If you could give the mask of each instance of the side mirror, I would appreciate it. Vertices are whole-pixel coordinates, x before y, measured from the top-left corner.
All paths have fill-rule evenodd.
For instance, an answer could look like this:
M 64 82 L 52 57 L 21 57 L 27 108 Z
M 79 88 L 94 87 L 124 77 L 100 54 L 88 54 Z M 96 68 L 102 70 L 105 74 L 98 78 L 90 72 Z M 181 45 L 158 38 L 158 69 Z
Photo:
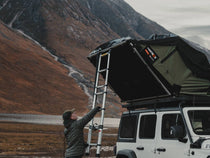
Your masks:
M 171 126 L 170 131 L 170 135 L 174 138 L 183 139 L 185 137 L 185 133 L 183 127 L 181 126 L 174 125 L 176 126 Z

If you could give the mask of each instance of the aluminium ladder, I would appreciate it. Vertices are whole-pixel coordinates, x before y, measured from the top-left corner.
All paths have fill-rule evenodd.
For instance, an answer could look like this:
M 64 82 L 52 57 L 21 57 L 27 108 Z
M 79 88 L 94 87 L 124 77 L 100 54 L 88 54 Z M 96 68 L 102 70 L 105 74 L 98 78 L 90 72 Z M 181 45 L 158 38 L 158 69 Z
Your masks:
M 100 95 L 102 96 L 101 111 L 100 123 L 96 128 L 94 125 L 94 117 L 91 121 L 89 127 L 88 138 L 87 143 L 89 144 L 87 148 L 86 149 L 86 155 L 89 155 L 90 151 L 90 147 L 95 146 L 97 147 L 96 154 L 97 157 L 100 157 L 101 144 L 102 140 L 102 136 L 104 120 L 105 106 L 106 99 L 107 93 L 108 83 L 108 79 L 110 60 L 110 54 L 111 50 L 107 51 L 109 52 L 104 52 L 99 54 L 98 58 L 98 62 L 96 67 L 96 71 L 95 82 L 93 98 L 92 109 L 96 107 L 98 96 Z M 97 143 L 91 143 L 92 131 L 97 129 L 98 131 L 98 138 Z M 105 78 L 104 84 L 100 85 L 99 84 L 99 77 L 100 73 L 105 73 L 105 75 L 104 80 Z M 106 58 L 106 62 L 104 67 L 102 69 L 102 60 L 104 61 Z

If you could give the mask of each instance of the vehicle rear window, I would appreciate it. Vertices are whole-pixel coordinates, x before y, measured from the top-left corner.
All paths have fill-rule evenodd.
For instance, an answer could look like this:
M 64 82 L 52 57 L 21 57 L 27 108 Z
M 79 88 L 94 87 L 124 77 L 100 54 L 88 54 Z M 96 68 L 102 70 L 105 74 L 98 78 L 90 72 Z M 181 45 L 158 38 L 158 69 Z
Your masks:
M 155 115 L 143 115 L 141 118 L 140 125 L 139 138 L 152 139 L 155 137 L 156 122 L 157 116 Z
M 136 138 L 137 121 L 137 117 L 138 119 L 137 115 L 130 114 L 128 115 L 122 116 L 121 120 L 121 124 L 119 134 L 120 139 L 123 138 L 128 138 L 132 139 L 132 140 Z

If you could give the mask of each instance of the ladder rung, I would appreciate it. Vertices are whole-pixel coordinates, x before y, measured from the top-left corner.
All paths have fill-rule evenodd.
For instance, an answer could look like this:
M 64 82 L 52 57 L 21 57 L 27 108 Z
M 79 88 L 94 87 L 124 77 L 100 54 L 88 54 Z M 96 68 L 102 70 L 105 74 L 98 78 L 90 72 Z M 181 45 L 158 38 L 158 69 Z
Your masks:
M 102 88 L 108 85 L 101 85 L 96 87 L 97 88 Z
M 98 95 L 102 95 L 107 92 L 99 92 L 94 94 Z
M 101 54 L 102 57 L 108 55 L 110 53 L 107 52 L 103 54 Z
M 90 143 L 90 146 L 97 146 L 97 143 Z
M 104 72 L 110 69 L 105 68 L 107 69 L 102 69 L 98 71 L 100 72 Z

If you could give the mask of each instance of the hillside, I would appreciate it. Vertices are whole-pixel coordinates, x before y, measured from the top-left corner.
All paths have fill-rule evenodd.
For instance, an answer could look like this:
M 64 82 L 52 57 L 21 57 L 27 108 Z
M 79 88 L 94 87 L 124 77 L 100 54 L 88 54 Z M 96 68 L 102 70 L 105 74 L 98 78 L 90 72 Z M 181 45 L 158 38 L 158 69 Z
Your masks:
M 7 0 L 0 0 L 0 4 L 2 7 L 0 10 L 0 19 L 13 28 L 22 30 L 27 34 L 57 55 L 86 73 L 93 69 L 86 58 L 90 51 L 99 45 L 109 40 L 110 40 L 125 36 L 130 36 L 134 38 L 147 38 L 154 33 L 169 33 L 164 28 L 146 18 L 142 15 L 136 12 L 126 3 L 122 0 L 118 0 L 114 1 L 110 0 L 63 0 L 59 1 L 53 0 L 21 0 L 17 1 Z
M 64 76 L 59 79 L 56 79 L 56 84 L 60 84 L 58 96 L 54 93 L 54 100 L 48 99 L 49 93 L 53 93 L 53 90 L 47 88 L 49 78 L 52 79 L 50 75 L 51 73 L 43 69 L 43 72 L 34 76 L 43 77 L 42 81 L 38 78 L 34 79 L 34 84 L 40 85 L 36 92 L 42 94 L 24 98 L 25 102 L 15 107 L 25 106 L 33 102 L 37 103 L 35 105 L 31 105 L 32 110 L 35 106 L 38 112 L 59 114 L 61 112 L 55 110 L 53 102 L 57 104 L 61 103 L 59 107 L 67 103 L 71 106 L 75 104 L 82 106 L 82 109 L 88 109 L 87 104 L 90 104 L 90 99 L 84 92 L 87 86 L 89 95 L 92 95 L 94 77 L 95 73 L 95 69 L 89 62 L 86 57 L 91 51 L 99 45 L 107 41 L 125 36 L 129 36 L 140 39 L 146 38 L 153 33 L 167 33 L 169 32 L 156 23 L 151 21 L 142 15 L 136 12 L 126 3 L 122 0 L 77 0 L 62 0 L 58 1 L 54 0 L 20 0 L 16 1 L 10 0 L 0 0 L 0 19 L 9 27 L 16 30 L 12 32 L 22 31 L 45 47 L 53 54 L 59 57 L 59 61 L 63 64 L 73 67 L 81 75 L 71 75 L 74 79 L 67 77 L 68 71 L 62 65 L 56 62 L 51 65 L 53 70 L 55 66 L 60 65 Z M 119 99 L 111 94 L 108 99 L 110 107 L 109 113 L 115 115 L 120 112 Z M 14 100 L 14 103 L 19 103 L 15 100 L 25 97 L 28 93 L 26 89 L 21 90 L 23 94 L 20 97 L 15 95 L 15 90 L 13 96 L 10 96 L 10 92 L 2 89 L 1 92 L 11 100 Z M 36 67 L 36 65 L 29 65 L 37 62 L 41 59 L 29 55 L 28 60 L 32 62 L 24 63 L 23 67 Z M 23 69 L 22 72 L 13 75 L 18 75 L 31 77 L 33 76 Z M 41 109 L 45 106 L 49 108 L 52 104 L 52 112 Z M 15 50 L 17 44 L 13 43 L 10 47 Z M 45 94 L 40 88 L 44 86 L 47 89 Z M 12 112 L 17 110 L 13 109 L 9 110 L 5 107 L 5 112 L 7 111 Z M 67 86 L 61 85 L 64 81 L 64 79 Z M 37 52 L 36 48 L 30 50 L 34 52 Z M 5 53 L 5 60 L 9 59 Z M 19 51 L 24 53 L 24 50 L 20 49 Z M 50 83 L 52 87 L 55 81 Z M 22 43 L 26 42 L 19 42 L 23 48 Z M 5 47 L 5 52 L 9 52 Z M 11 61 L 7 61 L 9 66 Z M 5 70 L 1 70 L 2 75 Z M 78 91 L 73 91 L 75 87 Z M 45 100 L 42 104 L 40 100 Z M 12 43 L 8 42 L 8 46 Z M 18 86 L 22 84 L 17 83 Z M 5 104 L 1 107 L 4 108 Z M 70 88 L 72 85 L 73 89 Z
M 67 76 L 67 69 L 65 68 L 59 63 L 54 60 L 52 56 L 35 43 L 25 37 L 19 33 L 15 32 L 0 22 L 0 70 L 1 74 L 0 79 L 1 82 L 0 87 L 0 109 L 1 113 L 36 113 L 61 114 L 65 109 L 73 107 L 73 105 L 84 105 L 79 107 L 80 110 L 85 112 L 86 110 L 85 106 L 87 102 L 87 97 L 77 85 L 73 79 Z

